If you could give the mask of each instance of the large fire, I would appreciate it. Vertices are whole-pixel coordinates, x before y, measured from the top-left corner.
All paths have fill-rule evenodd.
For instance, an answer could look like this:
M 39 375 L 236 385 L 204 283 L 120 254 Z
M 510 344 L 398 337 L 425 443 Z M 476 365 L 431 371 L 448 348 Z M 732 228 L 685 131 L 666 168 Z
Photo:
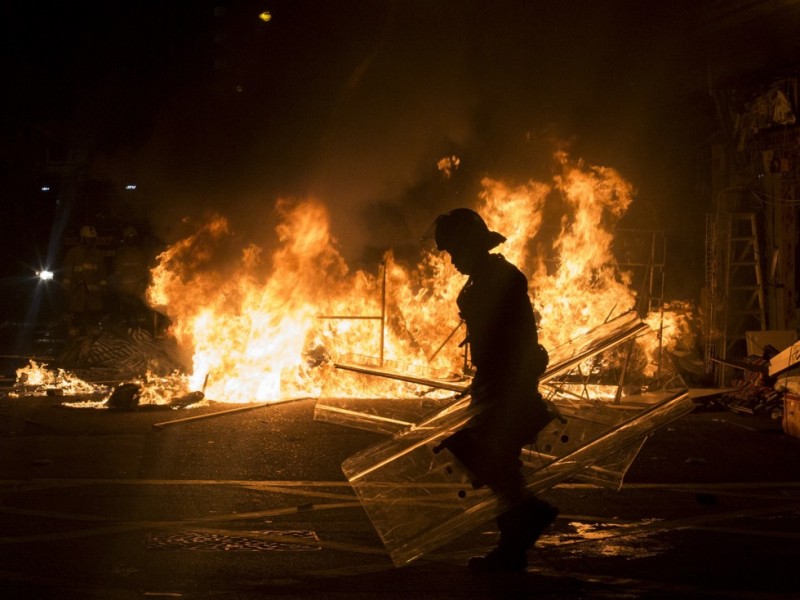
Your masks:
M 231 259 L 220 263 L 220 253 L 229 252 L 233 237 L 225 217 L 214 218 L 161 254 L 148 295 L 150 303 L 169 314 L 176 340 L 193 357 L 187 388 L 202 391 L 212 400 L 236 403 L 278 401 L 296 396 L 339 395 L 374 395 L 403 393 L 400 383 L 376 378 L 362 379 L 334 370 L 333 362 L 343 357 L 430 375 L 462 374 L 465 358 L 459 344 L 464 337 L 454 300 L 464 280 L 445 256 L 428 247 L 417 265 L 401 265 L 389 251 L 375 272 L 351 271 L 337 249 L 324 204 L 313 200 L 293 201 L 279 200 L 278 249 L 270 256 L 254 244 L 239 249 Z M 555 347 L 635 305 L 629 273 L 621 272 L 612 253 L 613 227 L 633 200 L 633 187 L 611 168 L 585 167 L 560 155 L 561 172 L 549 182 L 531 182 L 515 187 L 486 178 L 475 208 L 493 229 L 501 232 L 509 239 L 497 249 L 529 275 L 531 297 L 540 319 L 541 339 L 546 346 Z M 546 202 L 555 197 L 563 208 L 559 232 L 546 249 L 538 239 Z M 546 263 L 545 257 L 555 254 L 557 260 Z
M 186 372 L 163 376 L 148 372 L 139 379 L 139 403 L 176 405 L 174 400 L 205 398 L 228 403 L 275 402 L 295 397 L 408 395 L 420 393 L 415 385 L 336 370 L 337 361 L 396 370 L 412 376 L 463 379 L 466 362 L 461 344 L 464 334 L 454 301 L 465 280 L 432 244 L 422 246 L 418 264 L 402 265 L 389 250 L 376 272 L 350 271 L 331 235 L 328 211 L 321 202 L 279 200 L 278 204 L 277 249 L 269 256 L 255 243 L 236 248 L 229 222 L 221 215 L 209 220 L 159 255 L 148 294 L 150 304 L 169 315 L 172 334 L 191 361 Z M 560 172 L 548 182 L 531 181 L 514 187 L 486 177 L 474 207 L 491 227 L 508 237 L 498 250 L 528 275 L 530 295 L 540 324 L 540 341 L 551 349 L 636 306 L 632 274 L 621 269 L 612 251 L 615 225 L 633 201 L 634 188 L 613 169 L 584 166 L 559 153 Z M 60 369 L 56 373 L 34 362 L 17 371 L 18 389 L 14 394 L 55 393 L 66 395 L 106 394 L 109 388 L 88 383 Z M 691 304 L 675 302 L 643 317 L 658 333 L 655 347 L 642 348 L 657 358 L 680 342 L 692 344 Z M 458 157 L 447 157 L 437 165 L 446 177 L 458 166 Z M 556 215 L 555 234 L 542 235 L 545 214 Z

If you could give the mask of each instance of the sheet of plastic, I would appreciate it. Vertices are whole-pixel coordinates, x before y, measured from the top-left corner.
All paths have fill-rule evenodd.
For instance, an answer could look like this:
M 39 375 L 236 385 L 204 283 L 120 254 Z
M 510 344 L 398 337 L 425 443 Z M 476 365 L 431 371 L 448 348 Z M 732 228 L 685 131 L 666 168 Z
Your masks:
M 327 397 L 318 399 L 315 405 L 314 420 L 383 434 L 392 435 L 424 419 L 426 415 L 437 413 L 454 402 L 453 397 L 434 399 L 414 397 L 404 398 L 350 398 Z
M 417 411 L 408 409 L 402 405 L 413 405 L 413 399 L 370 399 L 323 397 L 318 400 L 315 406 L 314 420 L 387 433 L 391 433 L 417 422 L 429 413 L 439 408 L 448 401 L 420 400 Z M 561 379 L 578 365 L 605 350 L 617 346 L 649 329 L 633 312 L 628 312 L 615 319 L 601 325 L 581 336 L 550 351 L 550 364 L 540 380 L 540 387 L 557 387 L 561 391 L 557 394 L 543 390 L 548 396 L 565 398 L 564 403 L 570 403 L 570 394 L 565 384 Z M 366 357 L 360 363 L 338 363 L 337 367 L 344 372 L 352 372 L 396 379 L 429 387 L 463 393 L 468 389 L 469 381 L 460 382 L 446 381 L 417 374 L 411 375 L 384 367 L 379 367 Z M 458 397 L 453 395 L 449 402 L 458 402 Z M 574 396 L 581 397 L 580 389 Z
M 466 409 L 468 405 L 468 399 L 455 404 L 452 400 L 444 401 L 421 400 L 416 398 L 389 399 L 353 398 L 331 398 L 320 401 L 315 408 L 315 420 L 390 435 L 396 434 L 406 428 L 414 426 L 414 419 L 420 420 L 426 414 L 435 419 L 445 405 Z M 548 447 L 538 448 L 532 446 L 523 450 L 521 458 L 525 469 L 537 469 L 557 456 L 548 448 L 556 441 L 561 453 L 575 448 L 560 441 L 563 436 L 573 440 L 585 439 L 592 424 L 590 415 L 601 419 L 600 425 L 595 427 L 595 431 L 602 431 L 605 425 L 612 423 L 618 424 L 626 415 L 622 410 L 613 410 L 606 418 L 598 417 L 598 409 L 588 411 L 584 418 L 569 419 L 566 425 L 555 421 L 545 430 L 550 434 L 545 437 Z M 577 480 L 602 486 L 617 490 L 621 487 L 623 478 L 636 456 L 644 440 L 605 459 L 584 473 L 579 473 L 575 476 Z M 563 414 L 568 414 L 569 406 L 563 406 Z M 559 403 L 557 399 L 554 403 L 558 408 Z M 418 429 L 424 425 L 416 424 Z
M 434 451 L 439 442 L 466 424 L 471 412 L 467 410 L 454 413 L 447 419 L 441 419 L 437 428 L 409 429 L 393 438 L 353 455 L 343 463 L 343 470 L 364 507 L 395 565 L 402 566 L 447 543 L 503 512 L 496 497 L 483 488 L 475 490 L 471 487 L 468 477 L 455 457 L 448 450 Z M 525 470 L 527 486 L 533 493 L 539 493 L 582 471 L 589 471 L 603 459 L 632 447 L 656 429 L 684 415 L 693 408 L 693 403 L 686 392 L 648 409 L 621 425 L 607 429 L 603 434 L 561 457 L 555 458 L 540 468 Z
M 603 425 L 618 424 L 631 415 L 625 408 L 635 397 L 627 395 L 623 406 L 619 378 L 614 385 L 593 385 L 590 381 L 609 379 L 609 373 L 602 372 L 599 377 L 594 366 L 580 368 L 581 364 L 607 351 L 612 356 L 617 352 L 613 350 L 646 333 L 652 335 L 651 330 L 632 312 L 605 323 L 574 340 L 552 351 L 550 365 L 541 379 L 541 390 L 562 415 L 573 417 L 562 432 L 555 423 L 548 429 L 550 439 L 582 440 L 603 430 Z M 419 428 L 426 418 L 435 421 L 437 412 L 452 404 L 449 410 L 467 408 L 469 401 L 455 397 L 441 399 L 425 398 L 390 398 L 374 399 L 352 398 L 322 398 L 315 404 L 315 420 L 391 435 L 413 425 Z M 575 479 L 619 490 L 624 476 L 641 447 L 639 443 L 606 459 L 586 473 L 577 474 Z M 384 377 L 392 377 L 442 389 L 465 391 L 469 384 L 425 377 L 422 373 L 394 373 L 388 368 L 377 368 L 375 363 L 367 362 L 339 366 L 344 370 Z M 557 456 L 546 446 L 527 451 L 523 458 L 526 468 L 540 468 L 542 461 L 540 454 L 550 460 Z M 591 399 L 597 395 L 615 399 L 614 408 Z M 560 455 L 576 447 L 562 442 L 557 444 Z M 595 363 L 608 367 L 614 360 L 605 357 Z M 629 367 L 632 352 L 623 353 Z M 645 401 L 651 405 L 656 399 L 651 394 Z M 588 369 L 589 375 L 574 375 Z M 628 391 L 635 389 L 629 380 Z
M 668 362 L 656 360 L 646 349 L 657 348 L 655 333 L 637 319 L 626 316 L 552 354 L 557 359 L 543 379 L 542 390 L 562 414 L 542 431 L 534 444 L 523 453 L 524 473 L 529 489 L 536 493 L 574 476 L 617 488 L 646 437 L 656 429 L 691 411 L 694 405 L 682 380 Z M 393 438 L 361 451 L 343 462 L 344 470 L 396 566 L 406 564 L 485 522 L 504 510 L 487 489 L 474 490 L 458 460 L 448 450 L 434 451 L 441 441 L 467 424 L 476 411 L 466 396 L 438 409 L 412 425 L 393 432 Z

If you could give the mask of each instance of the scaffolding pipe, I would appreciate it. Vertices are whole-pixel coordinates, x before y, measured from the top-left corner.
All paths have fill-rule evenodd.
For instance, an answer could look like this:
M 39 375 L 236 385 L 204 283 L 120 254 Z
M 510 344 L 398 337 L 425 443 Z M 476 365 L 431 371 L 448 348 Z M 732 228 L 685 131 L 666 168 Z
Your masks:
M 438 354 L 451 339 L 460 328 L 463 325 L 464 321 L 460 320 L 458 324 L 434 352 L 428 359 L 429 363 L 433 361 Z
M 381 309 L 380 346 L 380 364 L 382 368 L 384 364 L 385 325 L 386 305 L 386 268 L 387 264 L 385 259 L 382 264 L 382 281 L 381 304 Z

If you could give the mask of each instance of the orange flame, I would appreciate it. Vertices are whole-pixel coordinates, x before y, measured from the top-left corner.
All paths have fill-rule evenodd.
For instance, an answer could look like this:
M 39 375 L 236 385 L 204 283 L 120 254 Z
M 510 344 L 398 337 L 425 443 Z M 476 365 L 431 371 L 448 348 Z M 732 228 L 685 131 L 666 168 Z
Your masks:
M 59 394 L 69 396 L 99 394 L 107 392 L 107 386 L 96 384 L 85 381 L 73 374 L 61 369 L 51 370 L 46 363 L 38 363 L 32 359 L 27 365 L 16 370 L 16 383 L 14 389 L 10 394 L 13 398 L 25 395 L 39 396 L 48 394 L 51 390 L 58 390 Z
M 218 262 L 220 253 L 233 239 L 226 219 L 217 216 L 194 234 L 166 249 L 154 271 L 148 300 L 170 315 L 174 337 L 193 355 L 189 388 L 206 391 L 206 397 L 228 402 L 278 401 L 294 396 L 408 394 L 404 384 L 376 378 L 355 380 L 333 369 L 333 360 L 348 355 L 371 356 L 372 360 L 430 374 L 459 373 L 464 363 L 455 299 L 464 280 L 441 253 L 425 250 L 418 265 L 404 268 L 387 252 L 379 274 L 350 270 L 335 246 L 325 205 L 314 200 L 296 201 L 281 200 L 276 204 L 280 222 L 277 228 L 278 248 L 267 261 L 262 248 L 250 244 L 228 261 Z M 630 274 L 620 272 L 612 253 L 613 226 L 633 201 L 634 188 L 613 169 L 572 164 L 564 154 L 559 156 L 562 171 L 548 183 L 531 181 L 516 187 L 485 178 L 477 209 L 491 227 L 509 238 L 499 249 L 529 276 L 531 296 L 539 315 L 543 342 L 551 348 L 634 306 Z M 539 239 L 545 205 L 556 195 L 564 208 L 559 234 L 548 250 Z M 545 259 L 555 252 L 555 262 Z

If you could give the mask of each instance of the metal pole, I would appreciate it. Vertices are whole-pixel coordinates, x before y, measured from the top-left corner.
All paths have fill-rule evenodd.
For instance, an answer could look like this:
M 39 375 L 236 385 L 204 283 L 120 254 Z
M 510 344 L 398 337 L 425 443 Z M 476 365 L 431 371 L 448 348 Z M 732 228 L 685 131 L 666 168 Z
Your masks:
M 655 248 L 656 240 L 656 234 L 654 231 L 651 236 L 650 261 L 650 266 L 649 271 L 647 313 L 646 311 L 645 318 L 652 309 L 652 305 L 654 289 L 654 279 L 655 273 L 654 273 L 656 261 L 656 252 Z
M 428 359 L 428 362 L 431 362 L 438 354 L 443 348 L 452 338 L 462 325 L 463 325 L 464 321 L 460 320 L 458 324 L 435 351 Z
M 330 320 L 382 320 L 382 316 L 370 316 L 348 315 L 319 315 L 315 318 L 323 320 L 325 319 Z
M 151 428 L 158 429 L 162 429 L 174 425 L 194 422 L 242 412 L 262 408 L 301 401 L 311 399 L 307 397 L 300 397 L 283 400 L 279 400 L 254 404 L 250 404 L 231 409 L 224 410 L 168 421 L 153 424 Z
M 380 364 L 382 368 L 384 364 L 384 351 L 385 329 L 386 303 L 386 260 L 384 259 L 382 266 L 382 282 L 381 305 L 380 328 Z

